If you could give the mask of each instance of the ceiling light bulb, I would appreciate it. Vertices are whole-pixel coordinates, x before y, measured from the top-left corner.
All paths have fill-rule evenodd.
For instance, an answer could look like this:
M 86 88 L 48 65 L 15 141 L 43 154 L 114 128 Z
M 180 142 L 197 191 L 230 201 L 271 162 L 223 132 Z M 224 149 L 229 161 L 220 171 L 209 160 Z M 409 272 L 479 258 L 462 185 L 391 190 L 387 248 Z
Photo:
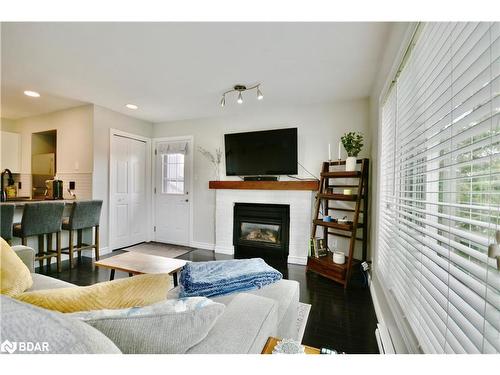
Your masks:
M 225 105 L 225 95 L 223 95 L 223 96 L 220 103 L 221 107 L 224 107 Z
M 34 91 L 27 90 L 25 92 L 24 90 L 24 94 L 27 96 L 32 97 L 40 97 L 40 94 L 39 93 Z
M 238 95 L 237 102 L 238 104 L 242 104 L 243 103 L 243 99 L 242 94 L 240 91 Z
M 138 108 L 138 106 L 133 104 L 126 104 L 126 107 L 129 109 L 133 110 L 137 110 Z
M 262 92 L 261 92 L 259 87 L 257 87 L 257 98 L 258 100 L 262 100 L 264 96 L 263 96 Z

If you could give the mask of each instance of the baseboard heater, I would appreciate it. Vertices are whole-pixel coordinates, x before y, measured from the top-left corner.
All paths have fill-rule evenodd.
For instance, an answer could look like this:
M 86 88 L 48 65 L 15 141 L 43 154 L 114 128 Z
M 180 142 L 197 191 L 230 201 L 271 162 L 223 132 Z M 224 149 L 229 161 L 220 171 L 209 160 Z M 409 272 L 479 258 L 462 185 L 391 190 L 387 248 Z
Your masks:
M 375 330 L 375 334 L 380 354 L 396 354 L 392 339 L 389 332 L 387 328 L 384 324 L 377 323 L 377 329 Z

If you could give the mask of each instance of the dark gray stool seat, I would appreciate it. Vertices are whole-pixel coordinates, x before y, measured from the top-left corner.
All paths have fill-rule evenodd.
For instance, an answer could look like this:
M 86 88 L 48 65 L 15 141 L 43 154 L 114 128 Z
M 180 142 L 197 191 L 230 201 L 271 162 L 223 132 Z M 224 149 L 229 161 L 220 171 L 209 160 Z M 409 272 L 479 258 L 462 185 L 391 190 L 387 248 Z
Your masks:
M 13 236 L 13 228 L 12 230 L 14 213 L 15 209 L 15 205 L 11 204 L 2 204 L 0 207 L 0 235 L 3 239 L 9 243 Z
M 24 207 L 21 223 L 14 224 L 13 229 L 13 236 L 21 238 L 23 245 L 27 245 L 27 237 L 38 236 L 38 252 L 35 258 L 40 262 L 40 269 L 44 264 L 44 259 L 47 259 L 47 265 L 50 266 L 50 261 L 52 257 L 56 257 L 57 261 L 57 271 L 61 272 L 61 226 L 64 207 L 64 203 L 60 202 L 46 202 L 42 203 L 26 203 Z M 52 235 L 56 233 L 56 250 L 52 250 Z M 44 249 L 44 238 L 47 234 L 47 250 Z
M 95 256 L 96 260 L 99 260 L 99 228 L 101 211 L 103 200 L 90 200 L 88 201 L 77 201 L 73 202 L 71 212 L 69 217 L 62 220 L 62 229 L 69 231 L 69 246 L 62 249 L 62 252 L 69 255 L 71 268 L 75 267 L 74 266 L 73 256 L 75 251 L 77 251 L 79 261 L 81 261 L 81 254 L 82 250 L 93 249 L 95 250 Z M 94 244 L 89 244 L 83 243 L 83 230 L 94 228 Z M 77 231 L 77 243 L 76 248 L 74 245 L 74 231 Z

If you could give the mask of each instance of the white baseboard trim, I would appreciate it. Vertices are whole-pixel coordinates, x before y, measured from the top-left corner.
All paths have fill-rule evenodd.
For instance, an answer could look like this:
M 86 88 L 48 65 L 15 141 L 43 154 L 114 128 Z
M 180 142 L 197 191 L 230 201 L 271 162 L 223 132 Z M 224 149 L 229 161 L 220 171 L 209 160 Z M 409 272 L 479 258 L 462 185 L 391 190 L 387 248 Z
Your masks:
M 214 251 L 215 247 L 216 246 L 212 243 L 208 243 L 202 242 L 193 241 L 190 243 L 190 247 L 207 250 Z
M 82 252 L 82 256 L 94 259 L 95 255 L 94 257 L 95 253 L 94 250 L 83 250 Z M 108 254 L 112 252 L 109 247 L 104 247 L 99 249 L 99 253 L 101 256 L 104 255 Z
M 307 257 L 299 256 L 288 256 L 288 258 L 287 262 L 291 264 L 306 265 L 307 265 Z
M 220 246 L 215 246 L 214 250 L 216 254 L 217 253 L 226 254 L 230 255 L 234 255 L 234 247 L 232 246 L 228 247 Z

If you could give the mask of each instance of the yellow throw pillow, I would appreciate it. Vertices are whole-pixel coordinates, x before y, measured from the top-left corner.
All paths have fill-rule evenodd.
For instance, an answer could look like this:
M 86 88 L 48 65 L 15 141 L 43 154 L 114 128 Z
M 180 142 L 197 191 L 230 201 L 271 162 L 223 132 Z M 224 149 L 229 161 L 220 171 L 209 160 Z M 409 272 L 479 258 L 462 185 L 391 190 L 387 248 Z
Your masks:
M 31 287 L 33 283 L 31 274 L 28 268 L 4 239 L 0 237 L 0 241 L 1 245 L 0 250 L 0 293 L 9 296 L 14 296 L 23 292 Z
M 146 274 L 133 277 L 104 282 L 85 287 L 74 287 L 35 291 L 23 293 L 15 297 L 18 300 L 51 310 L 67 313 L 106 309 L 118 309 L 134 307 L 141 307 L 153 304 L 162 301 L 166 299 L 170 284 L 170 278 L 168 274 Z

